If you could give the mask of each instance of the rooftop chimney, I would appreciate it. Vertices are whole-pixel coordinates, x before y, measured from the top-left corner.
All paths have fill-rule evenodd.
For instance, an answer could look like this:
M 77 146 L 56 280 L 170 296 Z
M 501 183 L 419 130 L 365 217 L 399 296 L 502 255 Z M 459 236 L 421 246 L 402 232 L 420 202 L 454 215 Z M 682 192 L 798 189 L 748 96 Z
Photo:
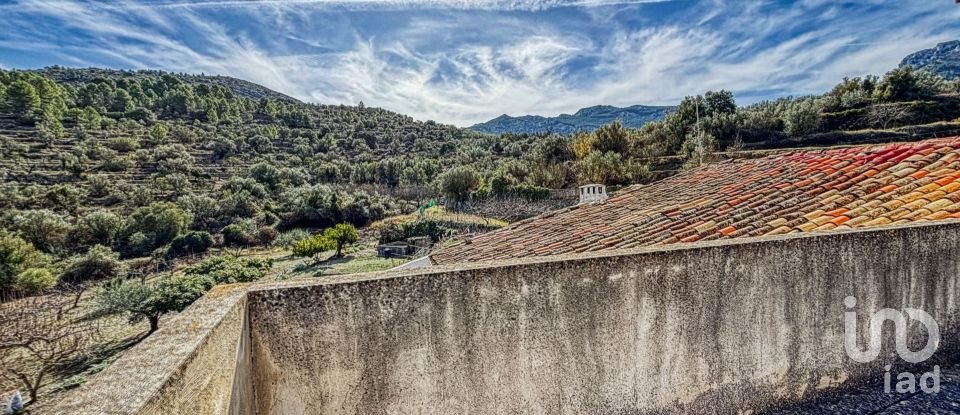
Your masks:
M 605 185 L 601 184 L 588 184 L 579 187 L 579 193 L 580 199 L 579 204 L 602 202 L 608 198 Z

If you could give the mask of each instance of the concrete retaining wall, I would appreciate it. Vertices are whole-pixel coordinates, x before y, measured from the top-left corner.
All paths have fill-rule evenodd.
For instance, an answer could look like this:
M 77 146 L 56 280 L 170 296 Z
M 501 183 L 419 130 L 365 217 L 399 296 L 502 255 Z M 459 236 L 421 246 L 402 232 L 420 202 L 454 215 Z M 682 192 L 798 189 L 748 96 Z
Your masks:
M 919 308 L 931 313 L 941 326 L 941 354 L 959 349 L 960 223 L 949 222 L 932 225 L 694 245 L 656 250 L 636 250 L 545 259 L 352 276 L 256 287 L 216 308 L 208 297 L 176 318 L 181 330 L 192 319 L 200 322 L 199 329 L 182 333 L 166 328 L 133 350 L 70 398 L 66 413 L 210 413 L 269 414 L 360 413 L 729 413 L 767 408 L 815 396 L 818 391 L 880 375 L 885 364 L 894 360 L 890 326 L 881 359 L 865 365 L 851 361 L 843 350 L 843 298 L 851 294 L 859 299 L 861 345 L 870 313 L 881 308 Z M 161 346 L 183 341 L 193 352 L 151 362 Z M 149 392 L 128 395 L 107 389 L 139 377 Z M 927 338 L 922 326 L 912 325 L 907 335 L 916 350 Z M 122 400 L 116 410 L 107 410 L 101 399 Z
M 911 307 L 927 310 L 941 323 L 944 347 L 957 347 L 958 275 L 960 232 L 955 224 L 691 247 L 441 272 L 381 279 L 250 292 L 250 306 L 255 404 L 259 413 L 635 413 L 639 411 L 690 413 L 730 413 L 790 402 L 844 382 L 879 374 L 890 355 L 871 364 L 857 364 L 843 350 L 843 297 L 856 295 L 863 310 Z M 915 324 L 909 334 L 914 343 L 924 343 L 926 332 Z

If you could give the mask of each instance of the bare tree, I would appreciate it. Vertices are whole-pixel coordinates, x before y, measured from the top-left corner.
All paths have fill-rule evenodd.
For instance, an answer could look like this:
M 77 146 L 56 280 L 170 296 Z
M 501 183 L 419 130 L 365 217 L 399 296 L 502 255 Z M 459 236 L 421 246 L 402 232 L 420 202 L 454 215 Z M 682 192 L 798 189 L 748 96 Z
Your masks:
M 45 378 L 60 364 L 86 350 L 99 334 L 98 326 L 92 322 L 80 321 L 72 321 L 64 317 L 64 313 L 71 303 L 70 296 L 48 295 L 40 297 L 32 297 L 0 306 L 0 353 L 18 361 L 9 362 L 0 374 L 6 380 L 21 383 L 27 391 L 29 398 L 28 406 L 39 400 L 39 391 Z
M 891 125 L 901 123 L 911 115 L 911 111 L 909 107 L 898 103 L 891 103 L 889 104 L 875 104 L 870 107 L 867 114 L 867 118 L 871 125 L 878 126 L 882 129 L 886 129 Z

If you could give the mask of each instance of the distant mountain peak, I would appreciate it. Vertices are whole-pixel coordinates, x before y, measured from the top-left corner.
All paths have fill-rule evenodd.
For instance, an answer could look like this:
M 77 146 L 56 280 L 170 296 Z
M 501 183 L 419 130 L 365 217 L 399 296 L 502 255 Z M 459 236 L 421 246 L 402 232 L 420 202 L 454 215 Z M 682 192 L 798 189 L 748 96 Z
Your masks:
M 511 116 L 504 114 L 483 123 L 476 124 L 470 128 L 476 131 L 493 134 L 512 133 L 534 133 L 551 132 L 565 134 L 581 131 L 592 131 L 615 120 L 619 120 L 626 126 L 630 128 L 638 128 L 647 122 L 660 120 L 676 107 L 635 105 L 626 107 L 618 107 L 610 105 L 595 105 L 581 109 L 572 114 L 563 114 L 553 117 L 547 117 L 536 115 Z
M 935 47 L 923 50 L 910 54 L 901 61 L 900 67 L 911 66 L 918 70 L 922 70 L 934 73 L 948 79 L 960 78 L 960 40 L 938 43 Z

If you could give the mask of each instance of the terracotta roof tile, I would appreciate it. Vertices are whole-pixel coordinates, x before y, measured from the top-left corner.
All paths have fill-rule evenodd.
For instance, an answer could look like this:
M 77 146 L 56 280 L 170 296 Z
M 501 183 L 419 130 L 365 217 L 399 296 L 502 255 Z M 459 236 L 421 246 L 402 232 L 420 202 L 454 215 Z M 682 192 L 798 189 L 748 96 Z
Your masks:
M 789 152 L 756 159 L 730 160 L 705 166 L 647 185 L 625 187 L 603 203 L 563 209 L 515 223 L 505 228 L 474 237 L 469 245 L 463 242 L 440 249 L 431 254 L 432 261 L 439 264 L 557 254 L 750 236 L 881 226 L 896 223 L 960 218 L 960 136 L 912 143 Z

